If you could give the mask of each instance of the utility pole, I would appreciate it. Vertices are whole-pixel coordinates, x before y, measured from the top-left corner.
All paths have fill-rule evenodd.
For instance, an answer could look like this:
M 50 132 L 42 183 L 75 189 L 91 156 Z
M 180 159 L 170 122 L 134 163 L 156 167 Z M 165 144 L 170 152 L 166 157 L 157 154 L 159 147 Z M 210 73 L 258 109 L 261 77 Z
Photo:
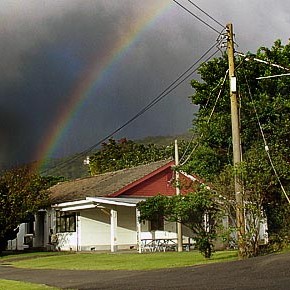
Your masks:
M 182 252 L 183 251 L 182 230 L 182 224 L 179 222 L 177 222 L 177 244 L 178 252 Z M 176 195 L 180 195 L 180 182 L 179 171 L 177 170 L 175 170 L 176 191 Z M 179 160 L 178 145 L 177 140 L 175 140 L 175 163 L 176 169 L 179 164 Z
M 233 152 L 233 163 L 236 167 L 241 161 L 241 148 L 240 146 L 241 142 L 240 138 L 239 115 L 237 97 L 235 70 L 234 56 L 233 25 L 230 23 L 226 25 L 227 31 L 227 49 L 229 68 L 230 93 L 231 109 L 232 136 Z M 243 239 L 245 234 L 245 224 L 244 209 L 242 192 L 242 188 L 240 178 L 235 173 L 235 189 L 236 209 L 236 213 L 237 235 L 238 241 L 239 257 L 242 258 L 245 251 L 245 247 Z

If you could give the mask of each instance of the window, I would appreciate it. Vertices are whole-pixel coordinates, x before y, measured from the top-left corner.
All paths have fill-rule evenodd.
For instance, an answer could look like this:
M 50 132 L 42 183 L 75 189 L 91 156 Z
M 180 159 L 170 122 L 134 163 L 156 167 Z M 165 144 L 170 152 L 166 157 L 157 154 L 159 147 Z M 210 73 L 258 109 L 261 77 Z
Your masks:
M 151 220 L 150 227 L 150 231 L 158 231 L 156 230 L 163 231 L 164 229 L 164 219 L 162 215 L 158 215 L 155 219 Z
M 31 214 L 29 214 L 26 219 L 25 221 L 26 223 L 26 234 L 34 234 L 34 228 L 35 216 Z
M 64 212 L 57 211 L 56 214 L 56 232 L 60 233 L 65 232 L 75 232 L 76 230 L 76 213 Z
M 26 234 L 34 234 L 34 221 L 32 220 L 26 223 Z

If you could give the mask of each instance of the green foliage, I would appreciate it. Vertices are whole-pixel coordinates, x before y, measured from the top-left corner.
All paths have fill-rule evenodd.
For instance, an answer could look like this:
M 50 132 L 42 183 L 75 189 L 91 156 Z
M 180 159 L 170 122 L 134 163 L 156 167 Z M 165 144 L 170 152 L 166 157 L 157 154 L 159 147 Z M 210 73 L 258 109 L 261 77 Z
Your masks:
M 152 144 L 147 145 L 139 144 L 124 138 L 116 142 L 114 139 L 109 139 L 108 143 L 103 143 L 101 150 L 100 150 L 92 156 L 90 158 L 90 171 L 92 175 L 94 175 L 110 171 L 114 171 L 135 166 L 146 163 L 148 163 L 168 158 L 170 157 L 172 153 L 170 148 L 166 147 L 158 147 Z
M 289 235 L 289 207 L 281 190 L 280 185 L 274 173 L 264 149 L 265 145 L 263 141 L 256 114 L 257 113 L 269 150 L 274 165 L 286 192 L 290 192 L 290 149 L 289 145 L 290 135 L 290 103 L 289 99 L 290 83 L 290 77 L 283 77 L 257 80 L 256 77 L 267 76 L 285 73 L 285 70 L 255 61 L 254 57 L 286 67 L 290 67 L 290 44 L 284 45 L 278 39 L 271 48 L 261 47 L 255 55 L 249 54 L 247 62 L 244 57 L 236 57 L 236 74 L 238 82 L 238 100 L 240 108 L 240 116 L 243 163 L 237 168 L 232 168 L 232 143 L 230 99 L 228 87 L 230 82 L 226 79 L 222 93 L 216 102 L 220 86 L 228 68 L 226 55 L 203 64 L 199 70 L 201 81 L 192 80 L 191 84 L 195 91 L 191 101 L 200 108 L 193 122 L 193 130 L 196 135 L 197 150 L 193 154 L 189 162 L 183 169 L 190 173 L 196 174 L 203 178 L 215 188 L 225 199 L 224 205 L 230 214 L 235 212 L 234 177 L 236 173 L 244 189 L 245 210 L 248 214 L 247 218 L 252 225 L 248 225 L 245 244 L 249 245 L 249 255 L 256 255 L 258 251 L 257 233 L 259 226 L 257 219 L 264 219 L 262 212 L 267 213 L 269 238 L 282 241 Z M 275 214 L 277 209 L 286 215 Z M 209 122 L 209 119 L 214 107 L 214 112 Z
M 273 243 L 277 244 L 278 241 L 285 241 L 290 230 L 289 223 L 289 212 L 290 208 L 285 199 L 278 190 L 278 182 L 269 163 L 266 153 L 257 148 L 253 148 L 244 154 L 244 159 L 238 167 L 228 166 L 219 174 L 213 183 L 215 190 L 221 194 L 223 198 L 223 204 L 224 210 L 231 216 L 231 220 L 235 222 L 235 213 L 236 203 L 234 193 L 234 179 L 235 175 L 240 176 L 240 181 L 242 185 L 243 191 L 244 210 L 246 215 L 246 232 L 243 238 L 245 256 L 257 256 L 260 252 L 260 247 L 259 232 L 261 224 L 267 216 L 268 230 L 270 241 L 269 247 L 271 248 Z M 282 173 L 287 171 L 288 164 L 284 160 L 278 152 L 272 159 L 276 169 Z
M 48 203 L 47 193 L 43 190 L 50 186 L 53 182 L 54 178 L 49 177 L 49 178 L 42 177 L 32 173 L 28 167 L 23 167 L 4 172 L 0 178 L 0 252 L 5 248 L 8 240 L 15 238 L 18 230 L 17 228 L 19 224 L 28 219 L 40 208 L 46 206 Z
M 217 218 L 218 216 L 219 210 L 217 206 L 216 197 L 214 193 L 205 187 L 201 187 L 194 193 L 190 193 L 184 196 L 180 195 L 176 195 L 171 197 L 159 195 L 140 202 L 137 206 L 140 212 L 140 221 L 150 220 L 154 220 L 158 215 L 162 215 L 166 221 L 173 222 L 179 222 L 191 229 L 194 235 L 194 238 L 200 251 L 207 258 L 211 257 L 213 248 L 213 242 L 216 237 Z M 205 216 L 207 216 L 207 221 L 205 221 Z
M 225 163 L 225 158 L 226 158 L 222 152 L 219 152 L 208 146 L 204 145 L 200 145 L 192 154 L 191 157 L 190 162 L 186 164 L 183 166 L 183 170 L 187 172 L 191 172 L 198 173 L 198 175 L 207 180 L 210 180 L 219 173 L 219 172 L 221 165 Z
M 83 154 L 78 153 L 73 155 L 62 158 L 53 159 L 49 159 L 45 160 L 40 173 L 41 175 L 45 175 L 62 176 L 66 179 L 69 180 L 88 177 L 91 175 L 88 169 L 88 165 L 83 163 L 86 158 Z M 173 149 L 172 145 L 175 139 L 189 141 L 192 137 L 190 133 L 186 133 L 176 136 L 151 136 L 138 140 L 133 141 L 138 144 L 142 144 L 146 147 L 153 144 L 159 149 L 165 148 L 168 146 Z M 95 152 L 98 156 L 99 152 L 96 150 L 90 155 L 94 156 Z M 189 142 L 181 142 L 181 147 L 183 146 L 182 144 L 186 144 Z M 104 148 L 102 147 L 100 151 Z M 171 154 L 168 156 L 171 157 Z
M 154 220 L 159 216 L 164 216 L 166 215 L 169 203 L 169 197 L 165 196 L 158 194 L 158 195 L 147 199 L 138 203 L 137 207 L 140 212 L 140 218 L 139 216 L 140 221 L 144 221 L 146 220 L 150 221 Z
M 173 158 L 174 154 L 174 146 L 173 144 L 165 146 L 166 145 L 160 145 L 158 146 L 154 144 L 140 144 L 130 140 L 124 138 L 118 141 L 113 139 L 109 139 L 108 143 L 103 143 L 100 150 L 90 157 L 90 171 L 91 175 L 94 175 L 106 172 L 114 171 L 139 165 L 166 159 Z M 180 142 L 181 152 L 183 151 L 189 142 Z
M 249 55 L 249 61 L 245 61 L 243 57 L 236 59 L 236 71 L 239 87 L 239 97 L 241 120 L 241 135 L 243 152 L 258 146 L 263 150 L 261 135 L 257 120 L 253 104 L 254 102 L 268 144 L 271 149 L 277 149 L 284 154 L 284 159 L 289 160 L 289 148 L 288 144 L 290 139 L 290 103 L 289 99 L 290 83 L 290 77 L 284 77 L 260 80 L 256 80 L 256 77 L 265 76 L 283 73 L 284 71 L 278 68 L 256 62 L 253 59 L 254 55 Z M 217 103 L 215 102 L 223 79 L 227 70 L 227 58 L 225 54 L 222 57 L 214 59 L 202 65 L 199 71 L 202 80 L 201 82 L 194 80 L 191 83 L 195 93 L 192 97 L 192 102 L 200 107 L 193 122 L 193 129 L 197 136 L 196 142 L 202 145 L 202 151 L 211 151 L 212 162 L 209 162 L 208 169 L 209 180 L 213 177 L 212 172 L 218 173 L 222 171 L 225 165 L 231 163 L 232 157 L 232 140 L 231 133 L 230 100 L 228 90 L 229 84 L 227 79 L 222 93 Z M 290 44 L 284 46 L 278 40 L 270 50 L 264 47 L 260 48 L 255 56 L 261 59 L 271 62 L 279 64 L 286 67 L 290 67 Z M 198 163 L 201 154 L 197 154 L 192 158 L 192 162 Z M 214 106 L 216 106 L 210 122 L 208 120 Z M 203 167 L 201 170 L 197 169 L 196 173 L 203 176 Z M 248 84 L 251 92 L 252 98 L 249 93 Z M 218 164 L 215 159 L 219 159 Z

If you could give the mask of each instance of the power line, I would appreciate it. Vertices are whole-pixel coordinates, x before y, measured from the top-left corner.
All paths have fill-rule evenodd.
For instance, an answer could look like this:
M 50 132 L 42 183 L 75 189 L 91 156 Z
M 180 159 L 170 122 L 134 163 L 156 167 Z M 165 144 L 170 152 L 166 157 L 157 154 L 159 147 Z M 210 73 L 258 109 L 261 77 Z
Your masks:
M 264 148 L 269 160 L 274 173 L 278 181 L 282 191 L 288 202 L 290 205 L 290 200 L 288 196 L 280 179 L 276 169 L 274 165 L 269 151 L 269 147 L 267 144 L 263 129 L 261 125 L 260 121 L 255 104 L 254 103 L 252 95 L 248 81 L 246 75 L 244 75 L 248 89 L 249 95 L 254 108 L 255 113 L 256 117 L 259 127 L 263 140 L 264 144 Z
M 191 11 L 183 5 L 176 0 L 173 0 L 173 2 L 174 2 L 187 12 L 197 19 L 205 25 L 214 31 L 218 34 L 220 35 L 222 33 L 216 29 L 211 25 L 209 24 L 198 16 Z M 222 26 L 223 28 L 225 27 L 223 26 Z
M 198 6 L 198 5 L 194 3 L 190 0 L 187 1 L 189 2 L 195 7 L 202 12 L 212 20 L 223 28 L 224 28 L 226 27 L 210 15 L 205 11 Z
M 217 46 L 217 42 L 213 42 L 215 43 L 197 60 L 183 73 L 165 89 L 155 98 L 135 115 L 127 121 L 122 125 L 103 138 L 99 141 L 83 151 L 51 168 L 42 171 L 41 174 L 47 173 L 52 171 L 57 168 L 60 169 L 64 168 L 66 165 L 74 161 L 80 157 L 84 156 L 111 137 L 120 131 L 125 127 L 142 115 L 151 108 L 158 103 L 170 93 L 191 76 L 195 72 L 196 72 L 199 67 L 193 70 L 194 67 L 205 57 L 213 50 L 213 48 Z M 217 50 L 206 59 L 205 62 L 214 56 L 219 50 Z
M 216 46 L 216 42 L 201 56 L 201 57 L 182 74 L 161 93 L 152 101 L 135 115 L 130 119 L 111 133 L 95 144 L 94 144 L 87 149 L 77 154 L 73 157 L 68 160 L 66 160 L 53 167 L 41 172 L 44 173 L 52 170 L 57 167 L 61 169 L 67 164 L 88 153 L 112 136 L 120 131 L 152 107 L 163 99 L 177 87 L 192 75 L 198 68 L 193 71 L 191 71 L 195 65 L 199 62 Z M 206 22 L 175 0 L 172 0 L 177 4 L 184 9 L 193 16 L 199 20 L 207 26 L 216 32 L 221 37 L 222 33 Z M 225 27 L 197 5 L 192 2 L 188 0 L 189 2 L 208 17 L 219 25 L 223 28 Z M 217 53 L 217 51 L 208 58 L 204 61 L 207 61 Z M 217 41 L 220 44 L 223 40 L 219 37 Z
M 288 76 L 290 75 L 290 73 L 285 73 L 287 74 L 282 74 L 267 76 L 258 77 L 256 78 L 257 80 L 266 79 L 279 77 Z
M 207 121 L 207 123 L 208 125 L 212 117 L 219 99 L 223 90 L 224 86 L 229 70 L 227 70 L 224 77 L 222 81 L 220 90 L 216 99 L 213 107 Z M 194 147 L 193 149 L 186 159 L 181 163 L 181 161 L 185 156 L 189 148 L 189 146 L 187 147 L 180 160 L 180 164 L 181 166 L 185 164 L 190 158 L 195 151 L 199 145 L 199 141 Z M 215 87 L 212 92 L 219 86 L 221 85 L 219 83 L 218 86 Z M 203 132 L 201 135 L 201 139 L 203 136 Z
M 234 52 L 238 55 L 244 57 L 246 61 L 254 60 L 254 61 L 269 65 L 270 66 L 274 67 L 288 71 L 290 71 L 290 69 L 286 67 L 282 66 L 278 64 L 272 63 L 273 62 L 263 60 L 256 57 L 252 55 L 247 55 L 243 53 L 239 52 Z
M 221 82 L 219 82 L 211 91 L 209 94 L 209 96 L 206 103 L 204 107 L 205 110 L 209 104 L 209 102 L 214 91 L 220 86 Z M 190 145 L 193 141 L 194 137 L 194 135 L 193 133 L 191 140 L 190 140 L 188 145 L 186 149 L 180 159 L 180 164 L 182 160 L 184 158 L 186 154 L 189 149 Z M 214 109 L 217 103 L 219 96 L 217 98 L 213 109 L 210 115 L 211 116 L 212 116 Z M 195 151 L 195 150 L 199 145 L 199 143 L 198 143 L 193 150 Z M 186 161 L 181 165 L 184 165 L 187 161 L 189 158 L 187 158 Z M 225 79 L 227 75 L 227 72 L 224 78 Z M 190 154 L 191 156 L 193 152 L 191 152 Z M 201 138 L 203 135 L 202 133 Z M 208 119 L 208 121 L 207 124 L 209 121 Z M 219 94 L 220 96 L 220 93 Z
M 90 147 L 69 159 L 64 161 L 53 167 L 49 169 L 42 172 L 43 173 L 50 171 L 56 168 L 57 168 L 61 169 L 65 167 L 65 165 L 70 163 L 82 156 L 84 156 L 90 152 L 98 146 L 117 133 L 136 119 L 160 101 L 177 87 L 183 82 L 187 79 L 188 79 L 190 75 L 194 73 L 198 68 L 191 72 L 189 72 L 213 47 L 215 46 L 213 46 L 188 69 L 176 80 L 169 86 L 151 102 L 134 116 L 122 125 L 95 144 L 91 146 Z M 209 58 L 204 61 L 206 61 L 212 57 L 214 57 L 212 56 L 218 52 L 217 50 L 216 52 L 212 54 Z M 178 82 L 188 71 L 189 73 L 179 82 Z M 166 91 L 170 88 L 172 88 L 168 91 Z M 174 86 L 172 85 L 177 84 Z

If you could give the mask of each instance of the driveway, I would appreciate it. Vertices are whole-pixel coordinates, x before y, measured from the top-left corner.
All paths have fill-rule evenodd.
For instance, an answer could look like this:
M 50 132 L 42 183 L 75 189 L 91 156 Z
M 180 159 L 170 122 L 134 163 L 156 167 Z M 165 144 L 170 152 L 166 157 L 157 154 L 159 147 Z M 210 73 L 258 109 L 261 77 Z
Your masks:
M 0 266 L 0 278 L 7 279 L 25 281 L 55 286 L 60 288 L 81 289 L 142 289 L 146 290 L 153 289 L 232 289 L 290 289 L 290 254 L 271 255 L 249 259 L 248 260 L 180 268 L 148 271 L 90 271 L 46 270 L 37 270 L 19 269 L 4 265 Z

